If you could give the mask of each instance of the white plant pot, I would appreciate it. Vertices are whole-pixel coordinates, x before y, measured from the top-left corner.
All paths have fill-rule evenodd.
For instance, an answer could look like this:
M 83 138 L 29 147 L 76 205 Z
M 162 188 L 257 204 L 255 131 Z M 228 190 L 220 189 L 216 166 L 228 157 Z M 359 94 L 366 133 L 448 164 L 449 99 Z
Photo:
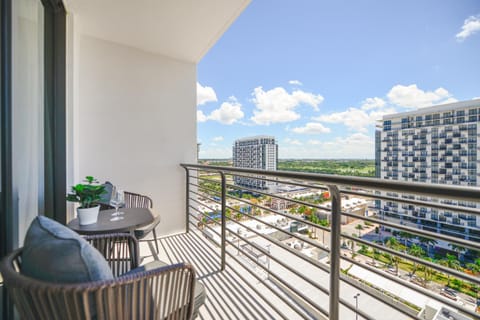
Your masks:
M 79 224 L 82 225 L 86 225 L 93 224 L 97 222 L 100 207 L 98 204 L 97 206 L 89 208 L 77 208 L 77 215 L 79 220 Z

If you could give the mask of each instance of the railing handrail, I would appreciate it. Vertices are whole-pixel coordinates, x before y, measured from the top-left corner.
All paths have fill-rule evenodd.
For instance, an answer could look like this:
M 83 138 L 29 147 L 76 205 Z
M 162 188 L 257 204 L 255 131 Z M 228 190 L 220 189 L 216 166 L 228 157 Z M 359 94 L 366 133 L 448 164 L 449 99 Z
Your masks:
M 328 317 L 335 320 L 339 319 L 339 304 L 357 312 L 349 303 L 341 299 L 339 292 L 340 279 L 361 290 L 360 285 L 351 279 L 340 275 L 340 249 L 341 237 L 360 244 L 369 245 L 373 248 L 416 263 L 459 278 L 480 285 L 479 280 L 474 277 L 446 267 L 413 256 L 360 239 L 342 233 L 340 226 L 342 215 L 354 217 L 354 215 L 342 211 L 342 193 L 361 194 L 352 188 L 366 189 L 370 191 L 360 195 L 371 198 L 379 197 L 398 202 L 408 202 L 455 211 L 453 205 L 429 203 L 432 199 L 423 201 L 404 199 L 401 195 L 421 196 L 432 198 L 461 200 L 478 203 L 480 199 L 480 188 L 467 186 L 429 184 L 415 182 L 384 180 L 384 179 L 282 171 L 275 171 L 194 164 L 180 164 L 187 171 L 187 189 L 187 224 L 189 224 L 189 192 L 198 193 L 188 189 L 190 185 L 201 188 L 198 182 L 202 177 L 189 175 L 190 170 L 199 172 L 204 171 L 220 174 L 221 180 L 216 182 L 221 186 L 221 199 L 211 200 L 221 205 L 220 241 L 221 251 L 221 269 L 225 269 L 226 243 L 232 244 L 226 237 L 226 215 L 227 209 L 240 213 L 242 212 L 226 204 L 227 197 L 236 198 L 226 194 L 227 188 L 237 188 L 226 182 L 226 175 L 247 177 L 284 184 L 300 185 L 313 188 L 329 190 L 331 205 L 329 209 L 331 222 L 330 231 L 329 266 L 329 300 Z M 419 229 L 411 232 L 423 236 L 425 235 L 448 241 L 453 244 L 465 245 L 466 248 L 479 249 L 478 244 L 471 245 L 471 239 L 465 240 L 447 235 L 434 235 L 428 230 Z M 448 306 L 457 308 L 454 303 L 443 297 L 439 298 L 433 293 L 426 290 L 419 290 L 426 296 L 442 302 Z M 418 315 L 412 315 L 410 311 L 406 311 L 382 297 L 381 301 L 402 313 L 407 314 L 415 319 L 420 319 Z M 294 289 L 289 289 L 304 299 L 306 303 L 322 311 L 323 309 Z M 391 226 L 401 230 L 412 231 L 410 227 L 382 221 L 382 225 Z M 391 192 L 397 194 L 398 198 L 381 196 L 386 192 Z M 272 209 L 267 209 L 257 204 L 252 205 L 256 207 L 265 209 L 276 214 L 285 215 Z M 459 308 L 464 313 L 476 316 L 475 311 Z M 473 209 L 464 209 L 470 213 L 479 215 L 480 211 Z M 361 265 L 353 259 L 353 253 L 351 258 L 344 258 L 353 264 Z M 265 223 L 274 229 L 293 235 L 289 232 Z M 403 285 L 415 290 L 415 286 L 407 282 Z M 322 208 L 320 206 L 308 203 L 309 207 Z M 380 272 L 368 267 L 372 273 L 380 274 Z M 197 184 L 190 182 L 190 178 L 197 179 Z M 244 214 L 255 220 L 260 221 L 249 214 Z M 363 220 L 373 220 L 365 217 L 358 217 Z M 274 193 L 270 192 L 272 197 L 277 197 Z M 294 201 L 287 199 L 293 202 L 301 203 L 304 201 Z M 238 235 L 244 242 L 249 242 Z M 268 191 L 259 193 L 267 195 Z M 386 277 L 391 280 L 397 282 L 390 277 Z M 269 237 L 262 236 L 265 240 Z M 198 202 L 195 198 L 191 200 Z M 201 215 L 206 216 L 202 211 Z M 261 234 L 251 230 L 256 234 Z
M 210 171 L 220 171 L 224 173 L 243 173 L 284 178 L 305 180 L 320 183 L 327 185 L 340 185 L 347 186 L 349 185 L 361 188 L 375 189 L 375 190 L 400 193 L 407 193 L 433 197 L 442 197 L 460 200 L 478 202 L 480 198 L 480 188 L 471 186 L 446 185 L 442 184 L 429 184 L 418 182 L 411 182 L 392 180 L 388 180 L 377 178 L 372 178 L 349 176 L 343 176 L 327 174 L 307 173 L 297 172 L 264 170 L 215 166 L 196 164 L 186 164 L 182 163 L 181 166 L 185 168 L 193 168 Z

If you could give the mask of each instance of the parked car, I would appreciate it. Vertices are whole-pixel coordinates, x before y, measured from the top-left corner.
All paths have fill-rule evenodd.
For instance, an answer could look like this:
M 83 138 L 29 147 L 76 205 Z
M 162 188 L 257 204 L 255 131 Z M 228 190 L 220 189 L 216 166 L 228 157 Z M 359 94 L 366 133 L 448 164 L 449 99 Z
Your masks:
M 457 301 L 457 295 L 455 291 L 453 289 L 447 288 L 443 288 L 440 293 L 443 296 L 455 301 Z M 448 289 L 448 292 L 447 290 Z
M 443 290 L 454 296 L 457 296 L 457 292 L 453 289 L 448 287 L 444 287 Z

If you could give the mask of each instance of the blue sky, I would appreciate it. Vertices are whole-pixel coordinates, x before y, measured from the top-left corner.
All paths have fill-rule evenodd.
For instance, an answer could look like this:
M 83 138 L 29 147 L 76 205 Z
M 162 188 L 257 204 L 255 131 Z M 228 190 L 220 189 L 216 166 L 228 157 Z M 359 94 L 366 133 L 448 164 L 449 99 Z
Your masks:
M 198 139 L 201 143 L 200 158 L 230 158 L 234 139 L 257 135 L 271 135 L 276 137 L 279 148 L 279 158 L 374 158 L 374 139 L 375 121 L 385 114 L 406 111 L 428 106 L 480 97 L 480 0 L 405 0 L 399 1 L 365 0 L 358 1 L 278 0 L 254 0 L 200 62 L 197 71 L 197 107 Z

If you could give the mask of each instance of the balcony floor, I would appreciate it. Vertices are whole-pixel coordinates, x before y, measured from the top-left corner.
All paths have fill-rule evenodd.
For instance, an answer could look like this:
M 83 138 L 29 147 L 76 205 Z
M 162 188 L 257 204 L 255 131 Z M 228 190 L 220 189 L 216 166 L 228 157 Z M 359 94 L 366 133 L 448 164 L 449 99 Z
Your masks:
M 318 310 L 306 309 L 295 302 L 292 298 L 287 296 L 273 280 L 269 280 L 266 272 L 242 255 L 238 255 L 235 247 L 227 246 L 227 251 L 231 253 L 234 257 L 227 255 L 227 265 L 224 271 L 220 271 L 220 249 L 200 231 L 194 227 L 189 233 L 180 234 L 157 239 L 160 251 L 157 257 L 152 256 L 150 248 L 154 245 L 154 241 L 140 241 L 141 256 L 147 256 L 144 262 L 157 259 L 170 263 L 183 262 L 189 262 L 195 267 L 198 279 L 205 285 L 207 292 L 207 299 L 205 304 L 200 310 L 199 319 L 327 319 Z M 362 303 L 361 310 L 369 314 L 371 319 L 380 319 L 387 314 L 389 318 L 402 320 L 411 318 L 385 305 L 375 298 L 362 293 Z M 323 286 L 328 288 L 328 275 L 320 270 L 312 268 L 309 264 L 292 255 L 282 255 L 281 250 L 272 245 L 272 254 L 279 255 L 283 261 L 287 261 L 297 269 L 302 271 L 308 278 L 323 281 Z M 273 263 L 270 269 L 286 279 L 294 286 L 299 288 L 302 293 L 318 302 L 324 308 L 328 308 L 328 296 L 311 287 L 308 283 L 303 285 L 294 277 L 278 269 Z M 352 297 L 359 290 L 341 281 L 341 294 L 347 299 Z M 355 313 L 341 305 L 340 315 L 342 319 L 355 319 Z M 365 319 L 359 315 L 358 319 Z M 238 258 L 241 263 L 234 260 Z
M 302 319 L 299 315 L 280 299 L 267 287 L 260 281 L 253 276 L 239 264 L 227 257 L 227 265 L 224 271 L 220 271 L 220 250 L 197 230 L 193 230 L 186 234 L 179 234 L 158 239 L 160 252 L 157 259 L 171 263 L 182 262 L 186 261 L 194 265 L 199 281 L 205 285 L 207 292 L 206 304 L 200 308 L 200 313 L 197 319 Z M 153 242 L 140 241 L 141 255 L 151 255 L 144 260 L 147 262 L 153 259 L 149 246 L 153 245 Z M 268 281 L 264 273 L 264 281 Z M 272 308 L 272 304 L 276 309 Z

